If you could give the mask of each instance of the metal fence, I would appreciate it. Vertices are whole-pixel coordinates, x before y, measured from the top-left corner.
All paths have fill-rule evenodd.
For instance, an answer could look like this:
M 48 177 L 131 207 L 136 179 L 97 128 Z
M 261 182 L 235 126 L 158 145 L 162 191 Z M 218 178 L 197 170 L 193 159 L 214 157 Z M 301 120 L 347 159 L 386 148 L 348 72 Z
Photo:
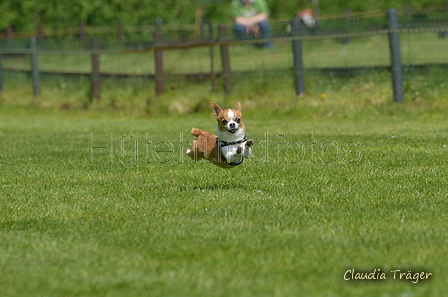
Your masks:
M 131 86 L 153 86 L 155 95 L 163 94 L 167 83 L 182 80 L 209 82 L 208 88 L 230 92 L 235 81 L 261 77 L 278 77 L 290 80 L 291 89 L 295 89 L 297 94 L 305 91 L 307 79 L 318 76 L 330 79 L 350 77 L 365 73 L 383 73 L 374 79 L 390 81 L 394 88 L 394 100 L 402 101 L 402 81 L 445 81 L 448 73 L 448 11 L 445 7 L 421 10 L 404 9 L 396 12 L 396 18 L 392 23 L 386 11 L 363 13 L 351 13 L 347 11 L 342 14 L 321 16 L 315 26 L 306 26 L 300 19 L 297 26 L 290 20 L 271 20 L 273 36 L 268 40 L 238 40 L 234 37 L 231 24 L 217 26 L 210 23 L 203 23 L 199 25 L 164 25 L 160 22 L 152 26 L 127 27 L 120 23 L 113 27 L 91 28 L 82 23 L 78 28 L 51 30 L 40 29 L 35 32 L 21 33 L 7 32 L 0 37 L 0 90 L 8 87 L 7 79 L 24 73 L 32 78 L 34 94 L 39 95 L 42 76 L 60 86 L 69 77 L 80 78 L 80 83 L 91 86 L 88 95 L 91 99 L 101 98 L 101 85 L 105 78 L 132 80 Z M 262 49 L 258 45 L 270 40 L 275 46 L 271 49 Z

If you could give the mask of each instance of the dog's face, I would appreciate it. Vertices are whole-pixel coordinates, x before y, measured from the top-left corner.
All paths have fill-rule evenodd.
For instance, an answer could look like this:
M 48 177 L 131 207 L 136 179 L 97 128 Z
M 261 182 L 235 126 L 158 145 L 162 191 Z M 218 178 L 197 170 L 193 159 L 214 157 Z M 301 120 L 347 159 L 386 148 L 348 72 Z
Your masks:
M 245 128 L 244 124 L 242 120 L 241 106 L 239 101 L 236 109 L 228 109 L 222 110 L 216 103 L 212 102 L 211 107 L 213 111 L 214 116 L 217 121 L 218 125 L 218 134 L 225 135 L 228 137 L 237 138 L 245 134 Z

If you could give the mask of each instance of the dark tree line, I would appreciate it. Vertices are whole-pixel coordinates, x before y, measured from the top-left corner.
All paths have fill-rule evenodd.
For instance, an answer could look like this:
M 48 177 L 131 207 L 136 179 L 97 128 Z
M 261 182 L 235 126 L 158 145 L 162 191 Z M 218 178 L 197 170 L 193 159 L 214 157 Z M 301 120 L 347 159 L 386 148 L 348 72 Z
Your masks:
M 160 18 L 166 23 L 193 23 L 199 12 L 206 21 L 213 21 L 217 23 L 230 22 L 229 10 L 230 0 L 98 0 L 28 0 L 24 1 L 10 0 L 0 0 L 0 31 L 4 31 L 8 26 L 12 26 L 15 31 L 24 31 L 35 30 L 39 23 L 45 24 L 46 28 L 58 28 L 77 27 L 80 21 L 84 21 L 89 26 L 108 26 L 116 24 L 120 20 L 126 25 L 133 25 L 154 24 L 156 18 Z M 448 0 L 320 0 L 314 0 L 318 5 L 321 14 L 342 12 L 347 8 L 353 11 L 360 11 L 383 10 L 390 8 L 402 9 L 406 3 L 415 8 L 445 5 Z M 311 0 L 267 0 L 271 10 L 271 18 L 293 18 L 301 9 L 312 8 Z

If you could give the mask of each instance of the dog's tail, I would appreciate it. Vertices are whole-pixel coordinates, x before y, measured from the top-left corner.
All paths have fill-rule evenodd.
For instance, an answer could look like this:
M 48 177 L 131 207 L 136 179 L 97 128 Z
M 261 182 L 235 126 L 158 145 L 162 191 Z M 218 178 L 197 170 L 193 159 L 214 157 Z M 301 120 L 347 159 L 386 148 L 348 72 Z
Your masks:
M 194 136 L 199 137 L 203 132 L 204 131 L 199 129 L 193 128 L 192 128 L 190 133 Z

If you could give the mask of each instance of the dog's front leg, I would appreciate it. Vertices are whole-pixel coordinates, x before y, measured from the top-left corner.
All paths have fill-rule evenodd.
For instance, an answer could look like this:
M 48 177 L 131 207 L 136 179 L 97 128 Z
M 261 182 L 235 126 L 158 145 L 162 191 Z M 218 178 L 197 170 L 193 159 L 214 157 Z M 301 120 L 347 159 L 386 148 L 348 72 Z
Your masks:
M 236 163 L 241 161 L 243 149 L 242 147 L 236 145 L 233 145 L 222 148 L 222 150 L 223 154 L 226 159 L 227 163 Z
M 252 139 L 249 140 L 244 143 L 244 156 L 245 158 L 249 158 L 250 157 L 252 153 L 252 149 L 251 148 L 254 143 Z

